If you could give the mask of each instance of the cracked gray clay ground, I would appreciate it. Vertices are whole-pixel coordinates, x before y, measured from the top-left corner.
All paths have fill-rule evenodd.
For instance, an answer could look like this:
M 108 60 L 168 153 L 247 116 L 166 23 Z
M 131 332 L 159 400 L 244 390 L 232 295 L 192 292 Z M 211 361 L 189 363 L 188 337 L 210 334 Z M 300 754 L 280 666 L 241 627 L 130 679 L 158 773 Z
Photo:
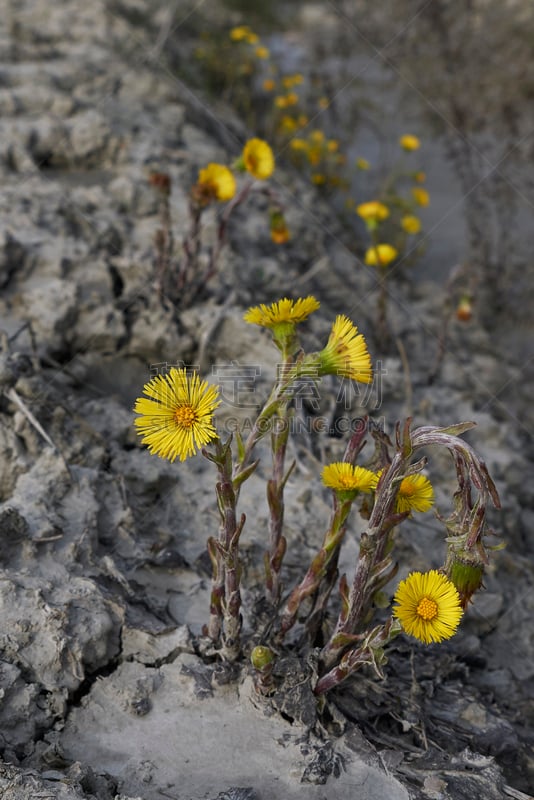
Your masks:
M 307 332 L 312 346 L 324 337 L 333 314 L 346 312 L 347 284 L 356 299 L 373 290 L 368 274 L 357 272 L 327 207 L 296 176 L 279 171 L 280 185 L 300 202 L 288 212 L 294 242 L 281 251 L 271 245 L 261 206 L 250 207 L 246 225 L 235 230 L 211 298 L 182 313 L 178 324 L 158 304 L 151 287 L 152 236 L 158 225 L 157 200 L 147 181 L 150 168 L 165 168 L 173 180 L 172 209 L 177 233 L 185 226 L 188 187 L 200 165 L 236 154 L 233 134 L 244 135 L 243 125 L 224 107 L 206 116 L 188 88 L 173 80 L 164 61 L 150 58 L 162 22 L 147 0 L 114 4 L 28 0 L 12 3 L 0 23 L 1 196 L 0 303 L 0 519 L 0 787 L 4 800 L 133 800 L 340 798 L 501 798 L 511 789 L 526 792 L 534 776 L 532 745 L 534 649 L 532 545 L 527 541 L 534 517 L 534 491 L 525 478 L 531 468 L 525 387 L 512 398 L 519 381 L 519 365 L 499 357 L 491 334 L 478 325 L 453 330 L 442 374 L 433 387 L 427 384 L 441 302 L 434 283 L 402 284 L 392 321 L 410 356 L 414 411 L 418 424 L 475 419 L 479 426 L 469 438 L 484 457 L 501 493 L 504 511 L 493 521 L 508 543 L 457 637 L 429 654 L 405 641 L 393 649 L 384 683 L 362 675 L 337 694 L 330 727 L 317 725 L 313 700 L 296 657 L 284 663 L 288 689 L 266 706 L 255 697 L 245 666 L 239 678 L 197 656 L 194 639 L 207 614 L 209 583 L 203 547 L 215 524 L 210 468 L 199 459 L 181 467 L 150 456 L 135 439 L 131 409 L 152 364 L 168 361 L 262 363 L 265 367 L 257 390 L 265 390 L 277 362 L 267 337 L 243 325 L 242 312 L 250 303 L 271 300 L 292 289 L 318 296 L 323 306 Z M 342 444 L 322 436 L 294 444 L 299 467 L 288 486 L 287 531 L 292 543 L 287 582 L 314 550 L 328 515 L 328 495 L 309 471 L 323 452 L 337 455 Z M 261 479 L 242 500 L 249 519 L 245 543 L 246 584 L 254 587 L 266 520 Z M 404 532 L 399 547 L 404 564 L 426 568 L 440 548 L 442 536 L 431 514 Z M 384 412 L 391 423 L 405 412 L 405 381 L 399 356 L 384 358 Z M 436 504 L 444 510 L 454 475 L 445 460 Z M 363 307 L 356 320 L 374 349 L 370 311 Z M 55 446 L 41 437 L 23 409 L 30 409 Z M 358 549 L 355 537 L 344 555 L 347 570 Z M 232 288 L 233 303 L 219 309 Z

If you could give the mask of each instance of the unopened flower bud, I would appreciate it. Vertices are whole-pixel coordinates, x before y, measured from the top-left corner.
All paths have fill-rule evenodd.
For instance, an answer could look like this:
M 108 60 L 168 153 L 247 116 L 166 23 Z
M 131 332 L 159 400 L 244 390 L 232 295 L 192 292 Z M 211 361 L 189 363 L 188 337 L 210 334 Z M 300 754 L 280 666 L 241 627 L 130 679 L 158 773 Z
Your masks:
M 470 298 L 464 295 L 461 299 L 457 307 L 456 312 L 457 319 L 460 321 L 465 322 L 470 320 L 472 316 L 472 303 Z
M 484 565 L 477 562 L 454 556 L 447 570 L 448 576 L 455 586 L 459 594 L 462 608 L 466 608 L 473 594 L 483 585 Z
M 263 670 L 274 662 L 274 655 L 270 648 L 263 646 L 255 646 L 251 653 L 250 659 L 253 667 L 257 670 Z

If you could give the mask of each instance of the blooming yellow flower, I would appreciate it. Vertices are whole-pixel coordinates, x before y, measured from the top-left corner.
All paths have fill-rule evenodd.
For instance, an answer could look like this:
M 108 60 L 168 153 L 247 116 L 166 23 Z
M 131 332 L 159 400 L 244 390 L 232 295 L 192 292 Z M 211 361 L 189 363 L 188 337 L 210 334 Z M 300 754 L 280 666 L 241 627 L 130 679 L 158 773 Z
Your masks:
M 320 163 L 322 156 L 322 152 L 320 147 L 316 146 L 312 146 L 308 148 L 307 154 L 309 162 L 312 166 L 316 166 Z
M 330 102 L 328 98 L 323 96 L 323 97 L 319 98 L 317 102 L 318 107 L 322 110 L 326 110 L 329 106 Z
M 365 171 L 370 169 L 370 164 L 368 160 L 362 157 L 360 157 L 356 159 L 356 167 L 361 170 Z
M 398 257 L 398 251 L 393 246 L 385 243 L 381 243 L 368 249 L 365 254 L 364 260 L 367 265 L 374 266 L 386 266 Z
M 206 167 L 200 170 L 196 187 L 196 193 L 203 203 L 207 203 L 214 199 L 223 202 L 232 199 L 236 191 L 236 182 L 233 174 L 229 168 L 223 165 L 215 163 L 209 163 Z
M 293 74 L 295 75 L 284 76 L 282 79 L 282 84 L 284 88 L 289 89 L 294 86 L 299 85 L 303 83 L 303 76 L 300 74 Z
M 264 91 L 268 92 L 272 92 L 274 89 L 276 85 L 275 81 L 272 79 L 265 79 L 263 82 L 262 86 Z
M 258 138 L 251 138 L 245 145 L 243 152 L 243 162 L 246 169 L 254 178 L 262 180 L 269 178 L 274 171 L 275 163 L 273 152 L 268 143 Z
M 326 177 L 324 174 L 320 173 L 315 173 L 311 175 L 311 181 L 316 185 L 324 185 L 326 181 Z
M 298 122 L 295 118 L 288 115 L 284 115 L 281 119 L 279 125 L 280 130 L 284 132 L 291 133 L 295 132 L 298 127 Z
M 257 58 L 264 60 L 269 58 L 270 54 L 270 52 L 268 48 L 264 46 L 258 46 L 255 50 L 255 54 Z
M 269 306 L 262 304 L 259 306 L 252 307 L 244 314 L 244 320 L 250 324 L 254 324 L 269 328 L 273 328 L 277 325 L 285 323 L 297 324 L 304 321 L 309 315 L 320 307 L 320 303 L 311 295 L 305 298 L 300 298 L 295 301 L 288 298 L 284 298 L 273 303 Z
M 355 492 L 359 491 L 369 493 L 376 488 L 378 479 L 375 473 L 367 469 L 344 462 L 337 462 L 325 466 L 322 471 L 321 477 L 324 484 L 328 487 L 339 492 Z
M 396 499 L 395 510 L 399 513 L 410 511 L 424 512 L 428 510 L 432 507 L 434 500 L 434 493 L 432 485 L 428 478 L 421 474 L 414 474 L 408 476 L 401 481 Z
M 277 108 L 282 109 L 287 107 L 287 101 L 286 96 L 281 95 L 277 95 L 274 100 L 274 103 Z
M 318 375 L 334 374 L 364 383 L 370 383 L 372 379 L 372 369 L 371 360 L 367 347 L 365 339 L 349 318 L 343 315 L 338 315 L 332 327 L 327 344 L 323 350 L 317 354 L 319 362 Z
M 304 139 L 296 137 L 291 140 L 290 144 L 290 148 L 295 151 L 303 151 L 308 149 L 308 143 Z
M 398 513 L 413 512 L 411 511 L 423 512 L 427 511 L 432 507 L 434 500 L 434 493 L 432 485 L 429 479 L 424 475 L 417 473 L 406 477 L 401 481 L 395 503 L 395 511 Z M 376 473 L 378 479 L 382 476 L 383 469 Z
M 358 205 L 356 208 L 356 213 L 367 222 L 372 222 L 376 223 L 385 220 L 389 215 L 389 210 L 387 206 L 378 201 L 371 201 Z
M 251 29 L 247 26 L 238 26 L 231 29 L 229 34 L 231 41 L 241 41 L 248 38 L 251 33 Z
M 420 146 L 420 141 L 418 137 L 414 135 L 406 134 L 399 139 L 400 146 L 407 152 L 418 150 Z
M 432 570 L 426 573 L 413 572 L 399 584 L 394 599 L 397 604 L 393 610 L 393 614 L 400 622 L 405 632 L 426 644 L 450 638 L 455 634 L 463 613 L 458 592 L 452 582 L 436 570 Z
M 213 424 L 213 412 L 220 403 L 218 396 L 218 387 L 210 386 L 207 381 L 201 381 L 197 373 L 193 373 L 189 378 L 185 369 L 172 368 L 167 375 L 157 375 L 144 386 L 143 391 L 149 397 L 141 397 L 136 400 L 134 411 L 140 415 L 134 422 L 139 434 L 151 453 L 173 461 L 178 457 L 182 461 L 218 436 Z
M 414 178 L 417 183 L 424 183 L 426 180 L 426 173 L 423 171 L 419 171 L 414 174 Z
M 286 96 L 285 99 L 286 107 L 297 105 L 299 101 L 299 97 L 297 93 L 293 92 L 289 92 Z
M 247 43 L 253 45 L 257 44 L 259 41 L 259 36 L 253 32 L 249 31 L 245 38 Z
M 339 148 L 339 142 L 336 140 L 332 139 L 327 142 L 327 150 L 332 153 L 336 153 Z
M 419 218 L 414 215 L 406 215 L 401 218 L 401 226 L 406 233 L 411 234 L 416 234 L 420 232 L 422 226 Z
M 423 207 L 427 207 L 430 202 L 430 196 L 427 190 L 422 187 L 413 187 L 411 191 L 415 201 L 419 206 Z
M 311 132 L 309 136 L 310 140 L 315 144 L 319 144 L 323 143 L 325 139 L 325 135 L 322 130 L 316 129 Z

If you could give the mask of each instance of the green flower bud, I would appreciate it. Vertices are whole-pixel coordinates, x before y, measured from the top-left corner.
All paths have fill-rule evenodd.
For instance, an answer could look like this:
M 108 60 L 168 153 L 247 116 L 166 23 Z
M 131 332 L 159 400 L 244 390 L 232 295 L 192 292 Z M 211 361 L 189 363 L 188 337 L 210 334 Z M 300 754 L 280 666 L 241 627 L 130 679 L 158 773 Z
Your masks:
M 274 655 L 270 648 L 263 646 L 255 646 L 251 653 L 250 659 L 253 667 L 257 670 L 263 670 L 274 662 Z

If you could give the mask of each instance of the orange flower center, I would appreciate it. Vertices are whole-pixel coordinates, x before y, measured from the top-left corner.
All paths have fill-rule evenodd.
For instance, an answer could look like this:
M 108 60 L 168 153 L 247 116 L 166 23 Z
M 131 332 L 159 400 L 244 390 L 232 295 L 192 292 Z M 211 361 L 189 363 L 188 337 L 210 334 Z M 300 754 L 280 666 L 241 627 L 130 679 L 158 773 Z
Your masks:
M 188 429 L 192 427 L 197 420 L 197 415 L 193 408 L 189 405 L 184 405 L 177 408 L 174 413 L 174 417 L 177 425 L 179 427 Z
M 259 164 L 259 160 L 257 156 L 253 154 L 249 153 L 247 159 L 247 166 L 250 171 L 253 171 L 257 169 Z
M 437 604 L 434 600 L 424 597 L 419 603 L 416 610 L 418 615 L 426 621 L 430 621 L 436 617 L 438 612 L 438 608 Z

